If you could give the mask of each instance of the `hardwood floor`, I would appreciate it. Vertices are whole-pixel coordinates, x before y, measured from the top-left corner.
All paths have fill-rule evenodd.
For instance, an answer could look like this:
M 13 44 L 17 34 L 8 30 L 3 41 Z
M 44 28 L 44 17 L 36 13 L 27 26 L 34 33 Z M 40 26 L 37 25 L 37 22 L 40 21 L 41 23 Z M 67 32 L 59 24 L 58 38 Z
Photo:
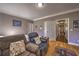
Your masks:
M 79 47 L 67 44 L 68 43 L 64 43 L 59 41 L 49 41 L 49 46 L 48 51 L 46 55 L 49 56 L 54 56 L 56 52 L 55 53 L 55 48 L 58 47 L 62 47 L 67 48 L 73 50 L 79 57 Z

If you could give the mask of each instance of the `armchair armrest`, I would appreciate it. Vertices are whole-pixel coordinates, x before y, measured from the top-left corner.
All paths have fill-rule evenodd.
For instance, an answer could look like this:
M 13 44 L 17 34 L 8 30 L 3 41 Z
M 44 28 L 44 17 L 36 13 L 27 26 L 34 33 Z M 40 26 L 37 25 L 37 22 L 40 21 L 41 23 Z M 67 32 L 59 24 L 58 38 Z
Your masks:
M 46 43 L 48 43 L 49 39 L 49 37 L 40 37 L 41 42 Z
M 30 51 L 31 52 L 37 54 L 35 55 L 40 55 L 40 53 L 39 46 L 33 43 L 31 43 L 29 42 L 26 46 L 26 50 Z

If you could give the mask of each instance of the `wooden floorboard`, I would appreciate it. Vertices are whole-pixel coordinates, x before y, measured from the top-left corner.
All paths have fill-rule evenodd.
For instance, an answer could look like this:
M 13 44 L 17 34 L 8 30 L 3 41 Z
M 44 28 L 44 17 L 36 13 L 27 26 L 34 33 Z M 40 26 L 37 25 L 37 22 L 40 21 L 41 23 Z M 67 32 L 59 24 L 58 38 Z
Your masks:
M 68 43 L 64 43 L 59 41 L 49 41 L 49 45 L 48 50 L 46 55 L 49 56 L 54 56 L 56 52 L 55 48 L 58 47 L 62 47 L 73 50 L 79 57 L 79 47 L 67 44 Z

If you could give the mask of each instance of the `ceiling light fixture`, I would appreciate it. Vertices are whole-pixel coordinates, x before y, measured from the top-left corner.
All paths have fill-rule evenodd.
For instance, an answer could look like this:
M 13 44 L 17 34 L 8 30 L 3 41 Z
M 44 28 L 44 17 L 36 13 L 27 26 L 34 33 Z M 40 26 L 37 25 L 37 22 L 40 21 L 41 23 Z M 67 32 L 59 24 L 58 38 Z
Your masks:
M 39 7 L 43 7 L 43 3 L 38 3 L 37 6 Z
M 46 5 L 43 3 L 34 3 L 34 6 L 38 8 L 42 8 Z

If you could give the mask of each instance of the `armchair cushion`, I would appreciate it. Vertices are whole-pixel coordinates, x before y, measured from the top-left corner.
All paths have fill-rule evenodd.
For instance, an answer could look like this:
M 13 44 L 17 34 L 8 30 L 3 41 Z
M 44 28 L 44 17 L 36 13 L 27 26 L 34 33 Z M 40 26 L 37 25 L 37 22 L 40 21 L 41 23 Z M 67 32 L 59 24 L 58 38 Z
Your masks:
M 28 51 L 24 51 L 23 53 L 18 56 L 29 56 L 30 52 Z
M 24 52 L 20 55 L 18 56 L 37 56 L 33 53 L 28 52 L 30 51 L 26 51 Z
M 31 43 L 29 42 L 26 46 L 26 50 L 30 51 L 34 53 L 36 53 L 39 47 L 39 46 L 33 43 Z

